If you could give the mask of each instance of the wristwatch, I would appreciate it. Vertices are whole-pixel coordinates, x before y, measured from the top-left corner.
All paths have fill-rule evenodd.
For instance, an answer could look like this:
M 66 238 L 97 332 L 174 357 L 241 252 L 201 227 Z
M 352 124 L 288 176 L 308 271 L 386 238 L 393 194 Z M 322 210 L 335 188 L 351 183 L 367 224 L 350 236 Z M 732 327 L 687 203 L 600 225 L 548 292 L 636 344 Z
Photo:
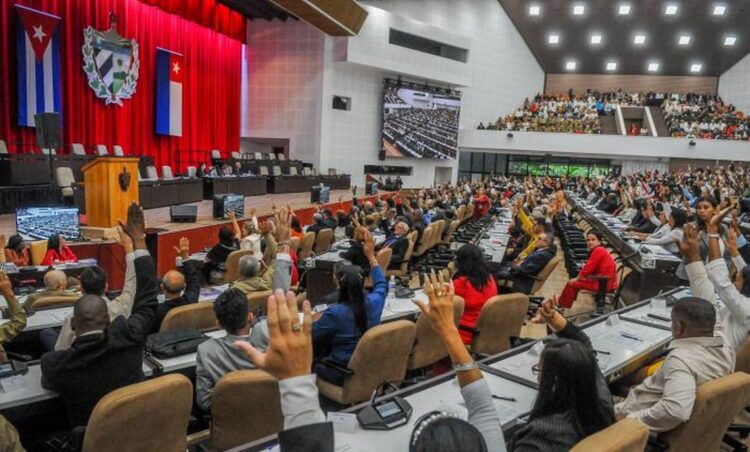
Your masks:
M 719 239 L 721 238 L 720 234 L 716 233 L 708 233 L 707 235 L 710 239 L 712 238 Z
M 452 369 L 457 372 L 460 372 L 474 370 L 479 368 L 478 364 L 476 362 L 472 361 L 473 362 L 465 363 L 461 364 L 461 363 L 452 365 Z

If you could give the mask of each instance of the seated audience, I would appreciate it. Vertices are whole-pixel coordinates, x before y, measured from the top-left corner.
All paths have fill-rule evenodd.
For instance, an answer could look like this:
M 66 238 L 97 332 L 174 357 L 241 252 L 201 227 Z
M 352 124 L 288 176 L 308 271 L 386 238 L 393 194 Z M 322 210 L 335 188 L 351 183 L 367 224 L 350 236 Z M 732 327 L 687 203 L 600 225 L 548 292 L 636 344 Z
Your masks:
M 5 299 L 8 305 L 8 321 L 0 325 L 0 363 L 8 360 L 2 345 L 9 342 L 20 333 L 25 328 L 27 319 L 25 311 L 15 297 L 10 279 L 4 272 L 0 272 L 0 293 Z
M 118 388 L 142 381 L 144 377 L 142 368 L 144 345 L 147 336 L 156 323 L 157 287 L 154 261 L 148 254 L 145 241 L 145 226 L 141 209 L 135 204 L 129 206 L 127 224 L 123 226 L 124 232 L 130 236 L 134 247 L 137 291 L 130 318 L 118 317 L 110 321 L 106 303 L 97 295 L 85 295 L 75 304 L 72 323 L 77 336 L 69 350 L 49 352 L 43 355 L 41 360 L 42 386 L 57 393 L 63 402 L 72 426 L 82 426 L 87 424 L 92 411 L 98 401 L 105 395 Z
M 77 257 L 67 244 L 65 238 L 57 234 L 50 237 L 48 241 L 47 251 L 42 261 L 41 265 L 48 266 L 60 263 L 73 262 L 77 262 L 78 258 Z
M 343 258 L 352 264 L 361 268 L 363 273 L 364 274 L 368 274 L 370 269 L 369 260 L 365 254 L 364 249 L 364 233 L 367 228 L 358 227 L 359 223 L 355 222 L 356 225 L 353 230 L 353 237 L 348 241 L 350 246 L 349 248 L 339 253 L 339 257 Z
M 679 254 L 679 249 L 676 243 L 681 240 L 683 233 L 683 227 L 687 222 L 688 217 L 684 210 L 677 208 L 670 208 L 669 210 L 665 209 L 660 213 L 660 220 L 663 224 L 655 231 L 650 235 L 645 237 L 644 244 L 657 245 L 664 247 L 668 251 L 674 254 Z
M 312 217 L 313 223 L 306 228 L 306 232 L 313 232 L 317 235 L 318 232 L 323 229 L 327 229 L 329 227 L 324 220 L 323 214 L 319 212 L 315 212 Z
M 456 252 L 456 271 L 453 282 L 456 294 L 464 299 L 465 307 L 459 323 L 459 331 L 464 344 L 470 345 L 473 338 L 473 330 L 476 326 L 480 311 L 486 302 L 498 293 L 496 283 L 490 272 L 481 249 L 474 244 L 466 244 Z
M 179 246 L 174 248 L 178 255 L 182 272 L 175 270 L 168 271 L 163 277 L 160 286 L 165 299 L 157 308 L 156 322 L 154 332 L 158 332 L 163 321 L 168 312 L 174 308 L 198 302 L 201 286 L 200 277 L 194 263 L 189 259 L 190 253 L 190 246 L 187 238 L 181 237 L 179 242 Z
M 258 221 L 255 215 L 256 209 L 252 208 L 250 211 L 250 218 L 246 220 L 241 229 L 238 223 L 234 211 L 230 212 L 229 217 L 232 222 L 235 236 L 240 242 L 240 249 L 245 250 L 252 250 L 255 254 L 259 256 L 262 254 L 261 245 L 261 236 L 259 233 L 259 226 Z
M 266 336 L 255 321 L 253 314 L 249 312 L 247 300 L 245 294 L 235 289 L 229 289 L 220 295 L 214 302 L 214 310 L 218 323 L 227 332 L 226 336 L 211 338 L 199 345 L 196 356 L 196 401 L 199 407 L 205 410 L 210 410 L 213 389 L 222 376 L 232 371 L 246 369 L 251 369 L 255 367 L 248 357 L 234 345 L 238 341 L 245 341 L 261 351 L 265 351 L 268 345 Z
M 28 310 L 32 309 L 35 302 L 43 298 L 52 297 L 69 297 L 71 305 L 81 296 L 77 292 L 67 290 L 68 278 L 64 272 L 60 270 L 50 270 L 45 273 L 44 278 L 44 289 L 33 293 L 29 294 L 24 304 L 24 308 Z
M 407 223 L 399 220 L 394 227 L 393 234 L 387 237 L 385 241 L 378 247 L 378 251 L 387 248 L 391 248 L 392 252 L 391 259 L 387 270 L 394 270 L 400 268 L 400 267 L 404 261 L 407 250 L 408 252 L 409 240 L 407 237 L 409 231 L 409 227 Z
M 30 257 L 29 246 L 19 234 L 15 234 L 9 238 L 7 244 L 4 248 L 5 262 L 11 263 L 19 267 L 29 266 L 31 261 Z
M 213 284 L 222 284 L 226 270 L 226 260 L 231 253 L 240 249 L 240 245 L 239 241 L 231 230 L 223 226 L 219 231 L 219 243 L 213 246 L 207 254 L 203 269 L 205 279 Z
M 520 292 L 528 295 L 536 281 L 537 277 L 554 256 L 556 251 L 552 243 L 552 236 L 546 233 L 542 233 L 537 236 L 536 245 L 536 250 L 523 259 L 516 259 L 507 270 L 499 272 L 498 279 L 507 280 L 509 285 L 499 288 L 499 292 L 503 293 Z
M 586 245 L 589 250 L 589 256 L 584 266 L 580 271 L 577 277 L 568 281 L 565 286 L 559 298 L 559 305 L 564 308 L 570 308 L 577 297 L 579 290 L 586 290 L 596 293 L 599 289 L 599 281 L 595 279 L 589 279 L 589 277 L 608 277 L 607 290 L 611 291 L 617 288 L 618 283 L 617 279 L 615 262 L 613 257 L 607 249 L 603 245 L 603 236 L 601 232 L 594 230 L 590 230 L 586 236 Z

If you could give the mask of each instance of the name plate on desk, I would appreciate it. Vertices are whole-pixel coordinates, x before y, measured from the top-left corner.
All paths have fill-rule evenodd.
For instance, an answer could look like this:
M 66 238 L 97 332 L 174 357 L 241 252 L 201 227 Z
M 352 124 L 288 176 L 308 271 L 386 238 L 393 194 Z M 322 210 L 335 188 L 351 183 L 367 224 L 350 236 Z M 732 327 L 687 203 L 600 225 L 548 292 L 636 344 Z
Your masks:
M 656 267 L 656 260 L 652 257 L 647 257 L 642 254 L 641 257 L 641 267 L 644 269 L 655 269 Z
M 667 309 L 666 300 L 661 298 L 652 298 L 650 302 L 650 306 L 658 310 L 662 310 L 666 311 Z
M 6 378 L 0 379 L 0 390 L 5 393 L 10 393 L 22 389 L 24 386 L 24 379 L 20 374 L 15 376 L 8 377 Z
M 608 317 L 606 322 L 608 326 L 616 326 L 620 324 L 621 322 L 620 318 L 618 314 L 613 314 Z
M 351 413 L 333 412 L 328 412 L 327 416 L 327 420 L 332 423 L 336 432 L 354 434 L 356 431 L 357 422 L 358 423 L 356 414 Z

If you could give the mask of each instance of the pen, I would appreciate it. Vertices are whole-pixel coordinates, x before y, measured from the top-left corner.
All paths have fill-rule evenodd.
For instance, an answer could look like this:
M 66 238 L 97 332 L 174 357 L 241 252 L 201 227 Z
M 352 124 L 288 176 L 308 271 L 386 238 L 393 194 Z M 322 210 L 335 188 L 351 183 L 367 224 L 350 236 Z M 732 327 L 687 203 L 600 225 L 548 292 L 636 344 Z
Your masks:
M 598 354 L 612 355 L 610 354 L 612 353 L 605 351 L 597 350 L 593 350 Z
M 671 319 L 667 317 L 656 314 L 650 313 L 649 314 L 648 312 L 647 317 L 663 321 L 667 322 L 671 322 Z
M 643 341 L 642 339 L 633 335 L 631 335 L 627 333 L 621 332 L 620 334 L 622 337 L 638 341 Z
M 516 402 L 517 401 L 515 398 L 511 397 L 500 396 L 493 394 L 492 393 L 492 398 L 500 400 L 508 401 L 512 402 Z

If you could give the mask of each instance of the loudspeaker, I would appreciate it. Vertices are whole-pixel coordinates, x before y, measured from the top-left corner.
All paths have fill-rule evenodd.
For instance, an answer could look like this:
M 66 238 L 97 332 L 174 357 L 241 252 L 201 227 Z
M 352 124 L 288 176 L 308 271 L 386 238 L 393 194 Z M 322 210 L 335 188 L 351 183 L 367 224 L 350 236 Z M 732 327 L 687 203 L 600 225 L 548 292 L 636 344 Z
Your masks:
M 170 221 L 172 222 L 195 223 L 197 219 L 197 206 L 191 205 L 183 205 L 179 206 L 170 206 Z
M 366 189 L 365 194 L 369 196 L 376 195 L 378 192 L 378 183 L 374 182 L 367 182 L 365 188 Z
M 340 110 L 349 111 L 351 108 L 351 99 L 352 98 L 348 97 L 333 95 L 332 107 L 333 109 Z
M 39 113 L 34 116 L 36 132 L 36 144 L 41 149 L 58 149 L 62 147 L 60 131 L 60 117 L 59 113 Z
M 385 149 L 380 149 L 378 156 L 378 158 L 380 161 L 384 161 L 386 158 L 386 153 Z

